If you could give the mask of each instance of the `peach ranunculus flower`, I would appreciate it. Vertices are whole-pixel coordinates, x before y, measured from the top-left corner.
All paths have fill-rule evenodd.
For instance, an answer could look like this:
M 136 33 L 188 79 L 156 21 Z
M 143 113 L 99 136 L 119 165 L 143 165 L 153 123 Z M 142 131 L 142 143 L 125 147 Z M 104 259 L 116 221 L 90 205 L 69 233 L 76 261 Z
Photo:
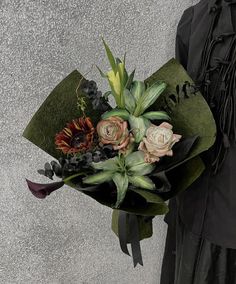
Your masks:
M 113 149 L 116 150 L 125 151 L 125 150 L 129 145 L 132 141 L 132 134 L 129 133 L 128 128 L 128 123 L 121 118 L 117 116 L 112 116 L 108 118 L 100 121 L 97 125 L 97 131 L 100 141 L 101 144 L 109 144 L 113 145 Z
M 147 129 L 146 134 L 142 141 L 140 142 L 139 147 L 138 149 L 144 152 L 145 156 L 144 155 L 145 162 L 150 163 L 158 162 L 161 159 L 159 158 L 166 155 L 168 156 L 172 156 L 173 154 L 173 150 L 171 149 L 174 144 L 179 141 L 182 136 L 183 135 L 174 134 L 172 130 L 173 126 L 167 122 L 163 122 L 158 126 L 152 124 L 152 125 Z

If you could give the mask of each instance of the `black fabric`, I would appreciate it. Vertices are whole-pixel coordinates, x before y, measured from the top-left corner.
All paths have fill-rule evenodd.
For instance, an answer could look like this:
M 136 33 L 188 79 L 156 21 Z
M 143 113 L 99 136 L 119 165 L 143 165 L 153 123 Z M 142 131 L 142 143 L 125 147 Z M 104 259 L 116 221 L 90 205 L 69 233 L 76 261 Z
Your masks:
M 236 41 L 234 42 L 236 27 L 236 0 L 229 1 L 203 0 L 197 4 L 185 10 L 180 20 L 177 28 L 176 43 L 176 57 L 187 70 L 189 74 L 202 90 L 202 92 L 211 108 L 217 124 L 219 136 L 215 144 L 207 151 L 200 154 L 206 165 L 206 169 L 198 179 L 185 191 L 169 202 L 170 211 L 165 217 L 165 221 L 171 226 L 175 222 L 176 212 L 176 208 L 178 208 L 181 219 L 189 231 L 217 245 L 229 248 L 236 249 L 236 146 L 231 142 L 226 151 L 227 155 L 221 152 L 218 161 L 218 168 L 216 173 L 212 164 L 216 158 L 217 151 L 219 151 L 219 145 L 226 145 L 221 149 L 226 149 L 227 144 L 220 129 L 222 121 L 228 122 L 231 119 L 226 114 L 232 111 L 236 108 L 236 102 L 230 107 L 226 108 L 226 113 L 222 114 L 219 108 L 226 104 L 226 98 L 233 97 L 236 101 L 236 87 L 227 92 L 219 93 L 226 81 L 223 75 L 225 75 L 226 66 L 229 66 L 233 59 L 227 60 L 226 56 L 229 50 L 233 51 L 236 46 Z M 232 76 L 233 72 L 232 68 L 236 68 L 236 64 L 232 64 L 231 70 L 226 76 Z M 235 76 L 230 81 L 235 82 Z
M 213 112 L 217 126 L 217 138 L 215 144 L 201 155 L 206 167 L 201 175 L 188 189 L 169 201 L 170 212 L 165 216 L 165 220 L 168 224 L 168 228 L 161 275 L 161 284 L 236 284 L 236 147 L 234 141 L 235 137 L 236 109 L 236 0 L 229 1 L 203 0 L 185 10 L 178 24 L 176 38 L 176 57 L 187 70 L 189 74 L 198 86 Z
M 175 223 L 171 226 L 168 227 L 166 243 L 161 274 L 161 284 L 236 284 L 236 250 L 219 246 L 214 244 L 203 238 L 197 236 L 186 229 L 180 218 L 176 215 Z

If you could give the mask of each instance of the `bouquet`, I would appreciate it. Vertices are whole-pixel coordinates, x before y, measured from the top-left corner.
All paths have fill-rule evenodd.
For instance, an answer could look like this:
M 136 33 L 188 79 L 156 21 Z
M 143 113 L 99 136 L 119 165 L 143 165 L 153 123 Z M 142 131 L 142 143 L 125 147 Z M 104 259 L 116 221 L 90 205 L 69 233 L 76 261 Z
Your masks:
M 215 122 L 207 103 L 182 66 L 174 59 L 170 60 L 156 72 L 144 81 L 135 80 L 135 70 L 128 74 L 125 59 L 115 58 L 106 42 L 102 40 L 111 69 L 105 73 L 97 67 L 101 75 L 108 81 L 109 89 L 103 94 L 99 91 L 95 81 L 87 79 L 76 70 L 67 76 L 50 94 L 35 114 L 24 131 L 23 136 L 52 156 L 54 160 L 45 163 L 43 169 L 38 169 L 38 173 L 47 177 L 54 182 L 44 184 L 36 183 L 26 179 L 30 191 L 38 198 L 44 198 L 65 184 L 93 198 L 102 204 L 112 208 L 112 229 L 119 239 L 121 249 L 125 254 L 130 255 L 127 244 L 131 244 L 134 267 L 139 263 L 143 266 L 140 244 L 141 239 L 152 237 L 152 219 L 157 215 L 165 214 L 169 211 L 166 201 L 185 189 L 200 176 L 206 166 L 199 155 L 212 146 L 215 140 L 216 130 Z M 115 103 L 115 107 L 110 106 L 109 96 L 113 96 Z

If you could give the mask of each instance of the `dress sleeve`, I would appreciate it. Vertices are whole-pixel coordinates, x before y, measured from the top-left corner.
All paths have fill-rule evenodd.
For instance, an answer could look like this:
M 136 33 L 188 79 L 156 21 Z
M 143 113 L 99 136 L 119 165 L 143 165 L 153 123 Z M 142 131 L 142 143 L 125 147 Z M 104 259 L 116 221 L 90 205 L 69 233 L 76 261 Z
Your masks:
M 191 32 L 191 24 L 193 16 L 193 11 L 194 9 L 192 5 L 191 7 L 187 8 L 183 13 L 177 27 L 177 31 L 175 41 L 175 58 L 182 64 L 185 69 L 187 69 L 188 55 L 189 44 L 189 40 Z

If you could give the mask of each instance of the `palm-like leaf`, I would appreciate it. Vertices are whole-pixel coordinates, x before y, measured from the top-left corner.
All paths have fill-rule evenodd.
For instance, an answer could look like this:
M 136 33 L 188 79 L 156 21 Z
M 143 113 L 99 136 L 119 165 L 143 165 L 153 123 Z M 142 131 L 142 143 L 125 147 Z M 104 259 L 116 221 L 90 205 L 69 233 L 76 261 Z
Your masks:
M 149 177 L 145 176 L 129 176 L 128 178 L 130 183 L 137 187 L 139 187 L 145 189 L 151 190 L 155 189 L 155 185 Z
M 137 106 L 134 113 L 135 116 L 139 116 L 148 108 L 152 105 L 163 92 L 166 89 L 167 85 L 166 83 L 161 81 L 158 81 L 145 90 L 144 94 L 141 96 L 137 103 Z
M 112 180 L 114 173 L 114 171 L 102 171 L 98 173 L 87 177 L 85 178 L 83 178 L 83 183 L 88 184 L 99 184 Z
M 115 173 L 113 177 L 113 180 L 116 186 L 117 190 L 117 200 L 115 205 L 114 208 L 118 208 L 124 199 L 128 188 L 128 182 L 129 184 L 128 177 L 124 172 L 124 174 L 120 173 Z
M 140 116 L 141 117 L 136 117 L 132 115 L 129 116 L 129 120 L 130 128 L 131 128 L 134 135 L 135 141 L 137 143 L 139 143 L 145 135 L 146 131 L 146 124 L 144 118 Z
M 117 71 L 117 66 L 116 61 L 109 47 L 106 43 L 104 39 L 102 38 L 103 43 L 105 48 L 108 59 L 110 63 L 111 67 L 115 74 Z
M 119 168 L 119 158 L 117 157 L 116 157 L 103 161 L 94 163 L 93 161 L 92 166 L 95 168 L 93 169 L 99 170 L 110 171 L 114 171 L 114 172 L 118 170 Z
M 117 116 L 125 120 L 128 120 L 129 116 L 129 112 L 128 111 L 123 109 L 115 108 L 115 109 L 110 110 L 112 111 L 108 111 L 103 114 L 102 114 L 101 118 L 104 119 L 106 119 L 112 116 Z

